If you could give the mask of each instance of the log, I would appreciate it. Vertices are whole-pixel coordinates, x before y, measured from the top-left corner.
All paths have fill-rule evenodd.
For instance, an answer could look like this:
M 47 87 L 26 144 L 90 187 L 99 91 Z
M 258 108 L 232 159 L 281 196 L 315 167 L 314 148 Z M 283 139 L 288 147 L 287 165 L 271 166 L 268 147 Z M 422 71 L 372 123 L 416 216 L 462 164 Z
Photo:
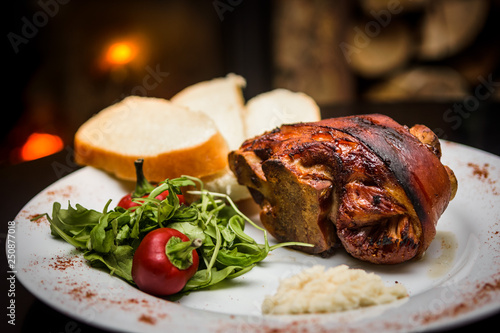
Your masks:
M 345 30 L 349 23 L 350 0 L 334 1 L 282 0 L 273 2 L 272 38 L 273 42 L 273 70 L 274 74 L 273 83 L 274 88 L 285 88 L 290 90 L 303 92 L 315 99 L 318 104 L 342 103 L 352 101 L 355 95 L 354 77 L 338 45 L 344 40 Z
M 421 37 L 418 54 L 420 59 L 425 60 L 442 60 L 458 53 L 471 44 L 484 26 L 485 21 L 491 2 L 484 0 L 437 0 L 428 3 L 424 10 L 420 31 Z
M 477 45 L 468 49 L 467 52 L 462 53 L 451 61 L 448 63 L 454 68 L 473 86 L 480 84 L 479 77 L 487 77 L 489 74 L 494 72 L 498 66 L 498 59 L 500 59 L 500 45 L 496 44 L 492 38 L 489 42 Z
M 360 7 L 366 15 L 373 15 L 373 12 L 378 12 L 388 10 L 392 7 L 398 6 L 398 7 L 402 8 L 402 13 L 419 11 L 431 0 L 401 0 L 397 1 L 393 0 L 360 0 Z
M 438 66 L 423 66 L 403 71 L 393 76 L 387 80 L 373 86 L 364 94 L 364 98 L 370 101 L 381 102 L 392 102 L 408 100 L 420 101 L 437 100 L 445 101 L 450 100 L 463 99 L 468 93 L 468 84 L 464 78 L 456 71 L 450 67 Z
M 349 63 L 352 69 L 358 74 L 367 78 L 375 78 L 389 74 L 405 66 L 412 57 L 414 50 L 414 46 L 412 33 L 409 27 L 402 21 L 398 21 L 394 18 L 385 26 L 374 20 L 359 23 L 352 28 L 347 39 L 351 45 Z

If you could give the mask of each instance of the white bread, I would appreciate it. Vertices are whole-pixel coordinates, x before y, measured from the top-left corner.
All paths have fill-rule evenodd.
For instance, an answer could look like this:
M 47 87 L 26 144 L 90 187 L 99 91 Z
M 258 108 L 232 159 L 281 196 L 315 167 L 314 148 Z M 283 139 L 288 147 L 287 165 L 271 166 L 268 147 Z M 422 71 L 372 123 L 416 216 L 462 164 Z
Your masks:
M 274 90 L 260 94 L 250 99 L 246 105 L 246 112 L 244 116 L 244 122 L 246 138 L 251 138 L 280 126 L 284 124 L 319 121 L 321 119 L 320 110 L 315 101 L 309 96 L 303 93 L 295 92 L 285 89 L 274 89 Z
M 260 134 L 286 123 L 313 121 L 320 120 L 319 109 L 313 99 L 302 93 L 297 93 L 284 89 L 276 89 L 251 98 L 245 106 L 242 90 L 246 84 L 245 79 L 235 74 L 228 74 L 227 76 L 195 84 L 184 89 L 173 97 L 170 101 L 159 98 L 131 96 L 101 111 L 82 125 L 75 135 L 75 161 L 82 165 L 90 165 L 115 174 L 118 178 L 135 181 L 135 172 L 134 161 L 138 158 L 144 158 L 144 172 L 147 179 L 153 182 L 158 182 L 168 178 L 174 178 L 184 174 L 201 178 L 209 190 L 229 194 L 234 201 L 241 201 L 252 198 L 247 188 L 239 184 L 228 166 L 227 156 L 230 150 L 238 149 L 244 140 Z
M 314 100 L 306 94 L 285 89 L 274 89 L 274 90 L 260 94 L 252 98 L 247 102 L 243 115 L 244 135 L 246 140 L 287 123 L 308 122 L 317 121 L 321 120 L 320 109 Z M 229 195 L 233 196 L 240 200 L 250 198 L 250 194 L 247 189 L 242 189 L 242 185 L 236 185 L 237 181 L 231 171 L 227 170 L 230 175 L 222 175 L 210 182 L 210 186 L 220 191 L 229 191 Z M 229 146 L 239 148 L 243 141 L 238 144 Z
M 230 73 L 227 76 L 197 83 L 184 89 L 171 98 L 172 102 L 181 106 L 204 113 L 213 119 L 220 132 L 224 137 L 230 150 L 238 149 L 246 137 L 244 132 L 243 115 L 245 108 L 245 103 L 242 90 L 246 85 L 246 81 L 243 77 Z M 206 188 L 211 191 L 224 193 L 230 195 L 234 201 L 239 201 L 250 198 L 250 194 L 248 190 L 245 186 L 239 185 L 234 175 L 228 167 L 214 175 L 202 177 Z
M 238 148 L 245 139 L 244 128 L 242 117 L 244 111 L 245 105 L 242 89 L 246 86 L 246 80 L 242 77 L 231 73 L 224 77 L 217 78 L 210 80 L 197 83 L 184 89 L 170 99 L 174 103 L 186 107 L 192 110 L 199 111 L 204 113 L 213 119 L 220 132 L 226 140 L 230 150 L 234 150 Z
M 198 177 L 203 177 L 218 173 L 226 168 L 228 149 L 225 141 L 212 119 L 203 113 L 186 109 L 164 99 L 147 97 L 131 96 L 99 112 L 81 126 L 75 135 L 75 161 L 80 164 L 93 166 L 107 171 L 122 179 L 136 180 L 134 161 L 138 158 L 144 158 L 144 173 L 146 178 L 154 183 L 186 174 Z
M 225 77 L 201 82 L 186 88 L 173 97 L 171 101 L 194 110 L 203 112 L 212 118 L 225 138 L 230 150 L 237 150 L 245 140 L 286 123 L 313 121 L 320 121 L 320 109 L 314 100 L 305 94 L 282 89 L 277 89 L 257 95 L 245 104 L 242 91 L 246 84 L 243 77 L 233 74 L 229 74 Z M 234 201 L 240 201 L 251 198 L 248 189 L 238 183 L 235 176 L 228 167 L 218 173 L 202 178 L 208 190 L 229 194 Z

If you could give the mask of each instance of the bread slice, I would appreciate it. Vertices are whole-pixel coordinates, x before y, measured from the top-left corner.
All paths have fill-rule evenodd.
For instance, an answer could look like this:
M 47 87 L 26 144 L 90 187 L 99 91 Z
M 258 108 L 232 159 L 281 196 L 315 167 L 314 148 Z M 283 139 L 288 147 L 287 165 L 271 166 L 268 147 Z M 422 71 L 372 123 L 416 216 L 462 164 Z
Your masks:
M 217 78 L 210 80 L 197 83 L 184 89 L 171 98 L 172 102 L 195 111 L 199 111 L 204 113 L 213 119 L 220 132 L 226 140 L 230 150 L 238 149 L 245 138 L 242 116 L 245 108 L 245 103 L 242 90 L 246 85 L 246 80 L 242 77 L 231 73 L 224 77 Z
M 170 100 L 148 97 L 131 96 L 101 111 L 81 126 L 75 135 L 75 159 L 77 163 L 96 167 L 114 174 L 119 178 L 134 181 L 135 177 L 134 161 L 138 158 L 145 158 L 144 171 L 146 178 L 153 182 L 158 182 L 168 178 L 174 178 L 184 174 L 202 178 L 207 189 L 228 194 L 236 202 L 251 198 L 248 188 L 238 184 L 236 178 L 228 166 L 227 156 L 229 151 L 238 149 L 244 140 L 286 123 L 313 121 L 321 120 L 319 109 L 313 99 L 302 93 L 297 93 L 284 89 L 278 89 L 258 95 L 245 103 L 242 92 L 247 83 L 243 77 L 231 73 L 226 76 L 195 84 L 184 89 Z
M 300 92 L 293 92 L 289 90 L 279 88 L 258 95 L 250 99 L 246 105 L 246 111 L 244 115 L 244 123 L 246 138 L 251 138 L 285 124 L 301 122 L 312 122 L 321 120 L 320 110 L 315 101 L 309 96 Z
M 246 86 L 246 82 L 244 78 L 230 72 L 227 76 L 197 83 L 184 89 L 171 98 L 171 102 L 193 110 L 200 111 L 212 118 L 220 132 L 226 140 L 229 150 L 237 150 L 246 138 L 244 131 L 243 116 L 245 109 L 245 101 L 243 96 L 242 89 Z M 245 186 L 239 185 L 234 175 L 227 166 L 225 169 L 214 175 L 202 177 L 206 188 L 211 191 L 229 194 L 234 201 L 239 201 L 251 198 L 248 190 Z
M 158 98 L 130 96 L 96 114 L 81 126 L 75 135 L 75 161 L 80 164 L 93 166 L 107 171 L 122 179 L 136 180 L 134 161 L 138 158 L 144 158 L 144 173 L 146 178 L 153 182 L 163 181 L 167 178 L 174 178 L 184 174 L 199 177 L 209 176 L 227 168 L 227 160 L 228 150 L 226 142 L 212 119 L 204 113 L 186 109 L 167 100 Z

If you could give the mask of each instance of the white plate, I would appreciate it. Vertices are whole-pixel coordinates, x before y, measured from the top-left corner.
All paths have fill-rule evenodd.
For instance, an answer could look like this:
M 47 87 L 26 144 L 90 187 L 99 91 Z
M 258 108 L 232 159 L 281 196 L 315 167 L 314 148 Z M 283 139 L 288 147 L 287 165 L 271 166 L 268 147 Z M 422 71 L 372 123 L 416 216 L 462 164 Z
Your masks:
M 20 282 L 37 297 L 64 314 L 96 327 L 127 332 L 163 332 L 167 330 L 232 332 L 291 331 L 305 331 L 336 328 L 348 331 L 421 331 L 460 325 L 492 314 L 500 309 L 500 158 L 472 148 L 449 142 L 443 142 L 443 162 L 453 169 L 459 181 L 458 193 L 438 223 L 438 233 L 423 259 L 392 266 L 379 266 L 358 261 L 339 249 L 333 257 L 325 259 L 286 249 L 275 250 L 260 264 L 246 275 L 223 283 L 209 290 L 195 292 L 174 303 L 145 294 L 106 272 L 89 267 L 79 252 L 62 240 L 51 236 L 47 219 L 30 222 L 32 216 L 51 211 L 52 203 L 58 200 L 65 208 L 68 201 L 81 204 L 85 207 L 101 210 L 110 197 L 116 203 L 132 186 L 94 168 L 85 167 L 63 178 L 47 188 L 30 201 L 16 217 L 17 276 Z M 334 314 L 286 316 L 262 316 L 261 305 L 264 297 L 274 293 L 281 279 L 292 275 L 314 264 L 329 266 L 344 264 L 379 274 L 387 284 L 404 283 L 411 297 L 397 303 Z M 248 225 L 246 230 L 255 239 L 262 241 L 262 233 Z

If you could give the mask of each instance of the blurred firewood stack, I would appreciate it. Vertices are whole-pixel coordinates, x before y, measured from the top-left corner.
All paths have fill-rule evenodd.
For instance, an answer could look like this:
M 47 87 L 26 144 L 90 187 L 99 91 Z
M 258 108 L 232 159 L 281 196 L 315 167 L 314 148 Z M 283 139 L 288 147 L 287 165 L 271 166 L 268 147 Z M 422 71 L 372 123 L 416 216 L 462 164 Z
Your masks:
M 459 100 L 474 93 L 474 88 L 480 84 L 482 79 L 498 82 L 498 67 L 500 56 L 500 44 L 496 35 L 498 28 L 500 0 L 341 0 L 337 1 L 309 0 L 277 0 L 274 7 L 273 24 L 274 86 L 307 92 L 321 104 L 341 103 L 361 100 L 382 102 L 405 101 L 436 101 Z M 492 99 L 500 100 L 500 88 L 495 88 Z

